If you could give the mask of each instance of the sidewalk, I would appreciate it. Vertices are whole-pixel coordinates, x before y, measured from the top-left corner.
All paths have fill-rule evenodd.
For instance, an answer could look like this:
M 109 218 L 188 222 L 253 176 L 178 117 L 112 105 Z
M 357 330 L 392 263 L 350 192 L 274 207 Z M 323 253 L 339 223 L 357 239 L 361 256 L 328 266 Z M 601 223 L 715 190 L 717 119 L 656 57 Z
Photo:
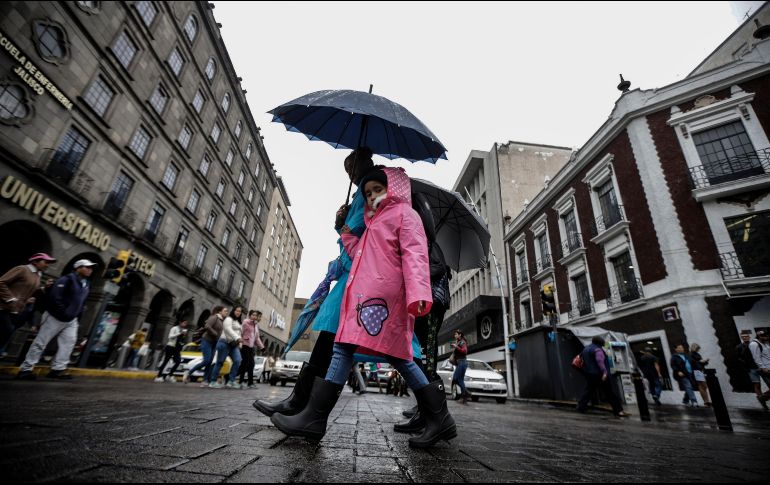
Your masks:
M 134 371 L 122 369 L 98 369 L 88 368 L 68 367 L 67 372 L 76 377 L 94 377 L 124 379 L 141 379 L 152 380 L 157 376 L 157 372 L 153 371 Z M 0 365 L 0 375 L 9 376 L 14 376 L 18 373 L 19 367 L 8 365 Z M 44 378 L 50 370 L 50 366 L 44 365 L 39 365 L 35 367 L 34 371 L 38 378 Z

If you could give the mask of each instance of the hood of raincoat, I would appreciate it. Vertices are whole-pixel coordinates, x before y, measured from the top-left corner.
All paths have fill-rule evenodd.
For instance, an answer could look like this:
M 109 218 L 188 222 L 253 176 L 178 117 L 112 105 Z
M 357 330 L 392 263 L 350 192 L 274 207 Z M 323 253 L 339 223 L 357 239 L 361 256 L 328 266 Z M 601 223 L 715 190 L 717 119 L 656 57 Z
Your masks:
M 385 167 L 381 169 L 385 174 L 388 180 L 387 197 L 379 205 L 374 212 L 368 205 L 368 200 L 366 200 L 365 221 L 368 227 L 370 219 L 390 205 L 400 203 L 406 203 L 410 208 L 412 204 L 411 197 L 411 182 L 404 169 L 399 167 Z M 363 186 L 360 191 L 364 191 Z

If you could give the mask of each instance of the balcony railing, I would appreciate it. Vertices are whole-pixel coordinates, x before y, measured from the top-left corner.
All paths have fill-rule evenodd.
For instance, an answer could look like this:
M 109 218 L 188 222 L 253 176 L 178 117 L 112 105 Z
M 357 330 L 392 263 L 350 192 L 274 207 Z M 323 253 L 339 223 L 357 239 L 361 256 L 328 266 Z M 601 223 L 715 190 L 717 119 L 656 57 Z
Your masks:
M 529 278 L 528 271 L 525 270 L 517 274 L 517 278 L 516 279 L 517 285 L 520 285 L 525 284 L 529 282 Z
M 589 298 L 589 299 L 580 300 L 576 302 L 571 303 L 571 309 L 568 315 L 570 320 L 577 319 L 584 316 L 590 315 L 594 313 L 594 304 L 593 300 Z
M 562 250 L 564 257 L 579 249 L 583 248 L 582 235 L 579 233 L 572 233 L 567 236 L 566 240 L 562 243 Z
M 715 185 L 763 174 L 770 173 L 770 147 L 738 156 L 728 158 L 719 162 L 706 165 L 701 165 L 690 168 L 690 176 L 694 189 L 700 189 Z
M 114 219 L 117 219 L 121 212 L 125 204 L 125 200 L 124 200 L 115 193 L 110 193 L 104 206 L 103 210 L 104 214 Z
M 614 226 L 619 222 L 627 220 L 624 209 L 622 205 L 611 206 L 610 207 L 606 214 L 603 214 L 596 218 L 595 222 L 591 223 L 591 228 L 592 238 L 606 231 Z
M 609 289 L 609 294 L 607 300 L 607 306 L 611 308 L 640 299 L 644 297 L 642 282 L 637 278 L 626 282 L 620 285 L 614 286 Z
M 537 268 L 537 272 L 539 273 L 543 271 L 552 267 L 551 254 L 544 254 L 541 258 L 537 260 L 536 266 Z
M 721 263 L 721 272 L 724 280 L 734 280 L 753 277 L 770 276 L 770 258 L 763 252 L 757 254 L 757 257 L 745 256 L 741 258 L 735 251 L 720 253 Z

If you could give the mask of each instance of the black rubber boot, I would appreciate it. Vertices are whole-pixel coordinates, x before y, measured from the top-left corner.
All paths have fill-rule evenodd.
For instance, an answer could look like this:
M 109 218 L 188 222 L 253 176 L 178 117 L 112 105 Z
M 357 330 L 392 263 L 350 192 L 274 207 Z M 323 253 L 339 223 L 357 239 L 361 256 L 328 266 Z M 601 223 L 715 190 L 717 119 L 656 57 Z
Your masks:
M 417 433 L 421 432 L 425 428 L 426 422 L 418 410 L 409 420 L 404 422 L 395 424 L 394 429 L 395 432 L 406 433 Z
M 253 403 L 253 407 L 267 416 L 271 416 L 275 413 L 279 413 L 287 416 L 295 415 L 304 409 L 308 401 L 315 377 L 325 377 L 325 371 L 308 363 L 304 363 L 299 375 L 291 395 L 282 401 L 276 403 L 272 403 L 264 400 L 258 400 Z
M 314 382 L 308 403 L 302 411 L 295 415 L 291 416 L 276 413 L 271 416 L 271 422 L 282 432 L 290 436 L 299 436 L 318 441 L 322 439 L 325 434 L 328 417 L 335 405 L 344 386 L 335 384 L 318 377 Z
M 409 409 L 402 412 L 402 415 L 407 418 L 410 418 L 416 414 L 418 410 L 418 406 L 416 404 L 415 406 Z
M 449 440 L 457 436 L 455 421 L 450 414 L 447 407 L 444 385 L 439 382 L 434 382 L 419 390 L 415 391 L 420 413 L 424 418 L 426 422 L 425 428 L 422 434 L 418 437 L 410 438 L 409 443 L 410 447 L 419 448 L 426 448 L 431 446 L 441 440 Z

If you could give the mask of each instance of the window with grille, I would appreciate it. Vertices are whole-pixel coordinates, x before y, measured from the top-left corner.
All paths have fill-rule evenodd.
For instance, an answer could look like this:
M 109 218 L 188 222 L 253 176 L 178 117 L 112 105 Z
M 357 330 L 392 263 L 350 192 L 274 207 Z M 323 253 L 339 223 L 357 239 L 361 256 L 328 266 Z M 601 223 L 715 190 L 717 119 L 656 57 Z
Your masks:
M 129 149 L 141 159 L 143 160 L 150 142 L 151 138 L 147 130 L 142 127 L 139 127 L 132 138 L 129 144 Z
M 209 215 L 207 219 L 205 227 L 208 232 L 213 233 L 214 228 L 217 218 L 218 217 L 216 212 L 212 210 Z
M 168 63 L 176 77 L 179 77 L 184 64 L 184 60 L 179 51 L 178 48 L 174 48 L 171 52 L 168 59 Z
M 47 172 L 50 177 L 68 182 L 71 179 L 82 161 L 91 142 L 78 129 L 71 127 L 57 148 L 49 166 Z
M 194 188 L 188 200 L 187 208 L 190 212 L 194 214 L 197 210 L 198 205 L 200 200 L 200 193 Z
M 100 75 L 94 79 L 84 97 L 87 104 L 100 116 L 104 116 L 105 113 L 114 95 L 114 91 L 109 86 L 105 80 Z
M 221 259 L 218 259 L 213 271 L 212 278 L 214 281 L 218 281 L 219 277 L 220 277 L 221 273 L 224 263 Z
M 55 62 L 63 60 L 67 55 L 66 39 L 63 29 L 48 22 L 36 21 L 34 24 L 34 31 L 37 38 L 37 48 L 42 58 L 48 61 Z
M 219 182 L 215 193 L 220 199 L 223 198 L 226 185 L 224 178 L 221 178 Z
M 157 14 L 157 10 L 151 1 L 146 1 L 137 1 L 134 5 L 142 20 L 147 27 L 150 27 L 153 21 Z
M 238 206 L 238 202 L 235 198 L 235 195 L 231 203 L 231 205 L 229 211 L 230 215 L 235 216 L 237 211 Z
M 217 123 L 216 122 L 212 128 L 211 135 L 211 137 L 214 142 L 214 143 L 218 143 L 221 133 L 221 126 Z
M 123 172 L 121 172 L 113 184 L 110 192 L 107 198 L 104 209 L 105 214 L 112 217 L 117 217 L 126 203 L 134 183 L 133 179 Z
M 228 245 L 231 232 L 229 228 L 226 228 L 223 233 L 221 243 L 225 248 Z
M 189 237 L 189 232 L 186 228 L 182 227 L 179 233 L 174 247 L 174 251 L 173 255 L 175 259 L 180 260 L 184 254 L 184 250 L 188 241 Z
M 250 204 L 251 202 L 252 204 L 256 189 L 256 188 L 253 184 L 249 192 L 248 197 L 247 199 Z
M 187 20 L 185 24 L 184 29 L 186 35 L 189 42 L 193 42 L 197 34 L 198 28 L 198 22 L 196 16 L 190 15 Z
M 236 138 L 239 138 L 242 131 L 242 122 L 240 121 L 238 121 L 235 128 L 234 133 Z
M 153 241 L 159 232 L 161 224 L 166 211 L 162 206 L 156 204 L 153 208 L 147 223 L 146 231 L 146 235 Z
M 545 233 L 537 237 L 538 248 L 540 253 L 540 258 L 538 270 L 542 270 L 551 266 L 550 261 L 550 256 L 548 248 L 548 243 L 546 234 Z
M 199 269 L 203 267 L 208 250 L 208 247 L 203 244 L 201 244 L 195 261 L 194 268 Z
M 245 153 L 245 157 L 248 161 L 249 160 L 252 152 L 252 145 L 250 142 L 247 146 L 247 148 Z
M 232 289 L 234 281 L 235 275 L 235 270 L 231 270 L 229 274 L 227 284 L 227 290 L 228 292 Z
M 177 167 L 173 164 L 169 163 L 164 174 L 162 181 L 163 185 L 170 190 L 174 189 L 175 184 L 179 171 Z
M 240 226 L 242 230 L 245 230 L 248 223 L 248 215 L 244 215 L 242 219 L 241 226 Z
M 263 209 L 263 206 L 261 202 L 260 203 L 258 207 L 256 215 L 258 219 L 261 215 L 261 213 Z
M 121 32 L 115 41 L 112 47 L 113 52 L 120 63 L 127 70 L 137 51 L 137 47 L 125 32 Z
M 192 102 L 192 104 L 195 110 L 200 114 L 202 110 L 205 101 L 203 96 L 200 90 L 199 89 L 196 93 Z
M 242 250 L 242 246 L 241 242 L 237 242 L 236 245 L 234 255 L 234 257 L 236 261 L 240 261 L 241 254 Z
M 222 101 L 221 106 L 224 112 L 227 113 L 229 109 L 230 105 L 230 97 L 229 93 L 226 93 L 223 97 Z
M 232 164 L 234 157 L 233 150 L 231 149 L 229 149 L 227 153 L 225 158 L 225 162 L 228 167 L 232 166 Z
M 208 60 L 205 70 L 206 75 L 209 81 L 213 80 L 214 77 L 216 73 L 216 62 L 213 57 Z
M 9 84 L 0 84 L 0 119 L 9 121 L 16 119 L 24 119 L 29 115 L 29 111 L 24 101 L 24 92 L 20 86 Z
M 183 148 L 187 150 L 192 137 L 192 131 L 189 126 L 185 124 L 179 134 L 178 141 Z
M 242 169 L 239 174 L 238 181 L 238 185 L 242 188 L 245 180 L 245 173 Z
M 723 125 L 701 132 L 692 134 L 692 138 L 710 183 L 715 184 L 736 180 L 764 173 L 760 160 L 742 122 L 739 120 L 734 122 Z
M 169 98 L 167 91 L 159 84 L 154 91 L 150 99 L 150 103 L 153 108 L 158 114 L 162 114 L 165 107 Z
M 631 260 L 630 252 L 626 251 L 618 256 L 610 259 L 613 266 L 617 283 L 618 293 L 622 302 L 634 300 L 639 298 L 639 292 L 634 271 Z
M 565 213 L 562 217 L 566 233 L 568 250 L 572 251 L 581 247 L 582 245 L 578 233 L 577 224 L 574 208 Z
M 605 228 L 605 230 L 621 220 L 621 215 L 617 199 L 614 188 L 613 181 L 610 179 L 598 188 L 597 191 Z
M 573 278 L 573 280 L 576 296 L 576 304 L 579 315 L 582 316 L 592 313 L 591 302 L 591 298 L 589 290 L 587 277 L 585 273 Z
M 204 155 L 201 160 L 199 167 L 199 172 L 205 176 L 207 176 L 208 173 L 211 165 L 211 161 L 207 155 Z
M 256 165 L 254 174 L 257 179 L 259 178 L 260 171 L 261 167 L 260 163 L 257 163 Z
M 242 298 L 244 293 L 245 288 L 245 284 L 243 280 L 242 279 L 239 283 L 237 295 L 238 298 Z

